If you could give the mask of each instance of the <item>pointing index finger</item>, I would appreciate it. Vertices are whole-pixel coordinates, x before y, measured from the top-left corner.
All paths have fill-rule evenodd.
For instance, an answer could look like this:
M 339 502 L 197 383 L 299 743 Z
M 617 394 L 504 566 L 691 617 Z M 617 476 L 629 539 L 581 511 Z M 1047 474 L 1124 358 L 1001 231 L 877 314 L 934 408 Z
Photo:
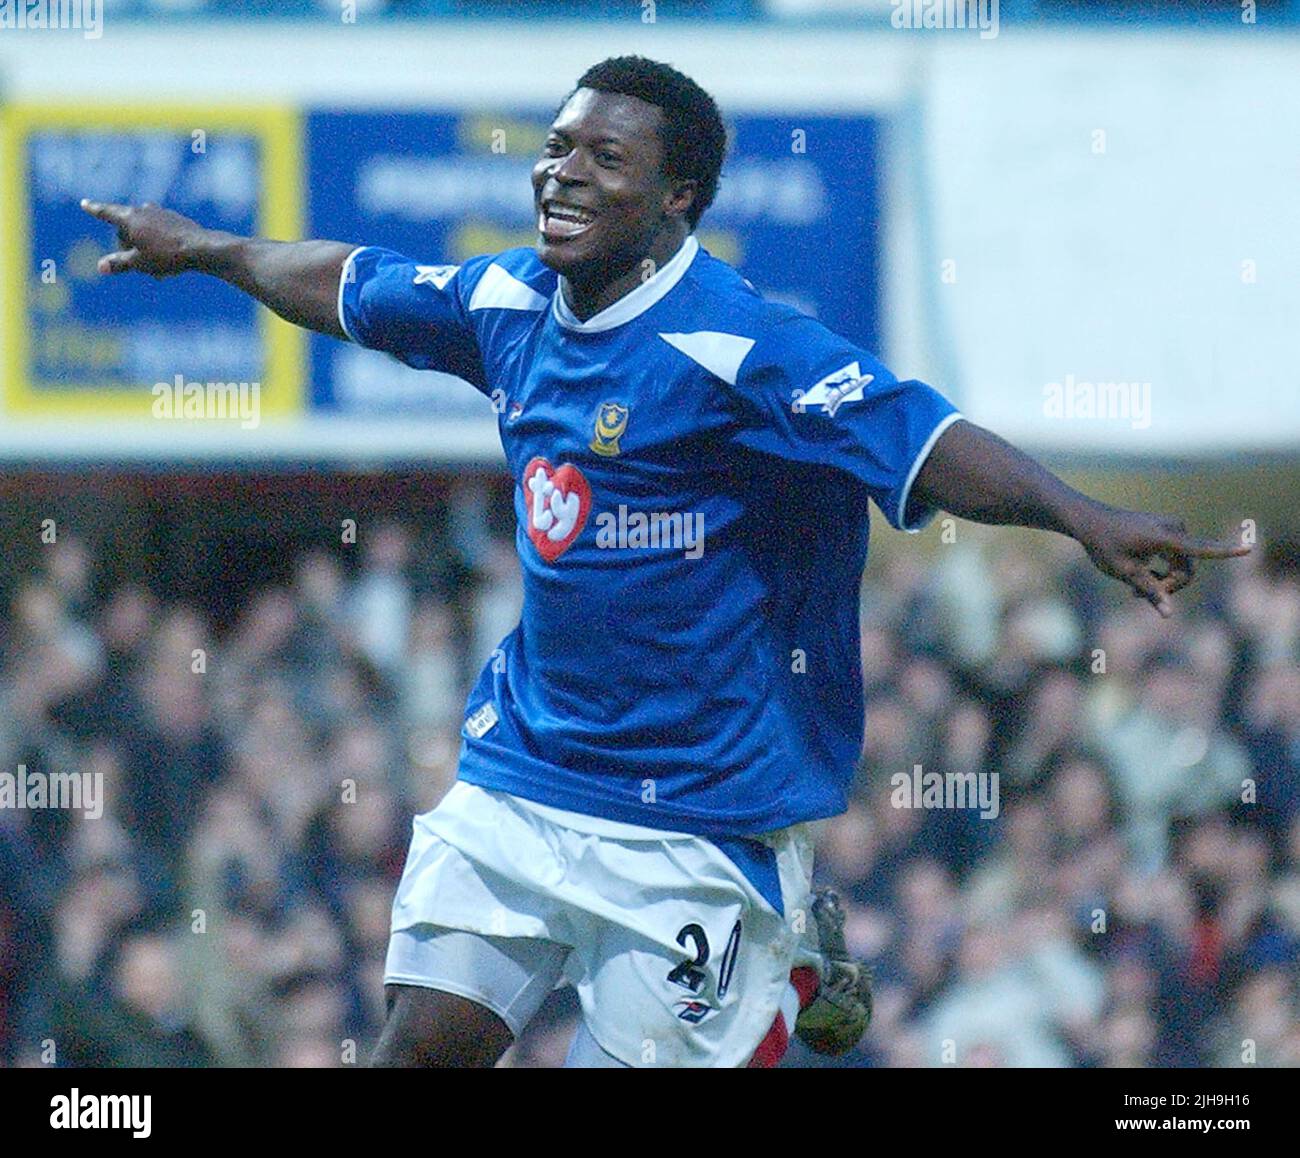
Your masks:
M 1208 539 L 1184 535 L 1177 535 L 1170 538 L 1170 545 L 1182 555 L 1198 558 L 1219 559 L 1243 556 L 1249 554 L 1252 548 L 1248 545 L 1237 542 Z
M 120 204 L 98 202 L 83 198 L 79 206 L 90 215 L 115 226 L 120 226 L 124 219 L 128 207 Z

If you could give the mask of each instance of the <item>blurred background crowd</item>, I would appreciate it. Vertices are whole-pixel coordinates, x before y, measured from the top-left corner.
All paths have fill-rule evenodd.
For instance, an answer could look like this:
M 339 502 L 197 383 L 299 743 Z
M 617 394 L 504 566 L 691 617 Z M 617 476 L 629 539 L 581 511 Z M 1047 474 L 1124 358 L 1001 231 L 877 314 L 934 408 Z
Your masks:
M 845 1065 L 1295 1066 L 1299 1064 L 1300 852 L 1300 550 L 1279 544 L 1204 570 L 1170 622 L 1096 573 L 1068 540 L 959 525 L 956 543 L 883 534 L 863 587 L 866 742 L 849 812 L 820 828 L 818 878 L 844 894 L 851 947 L 874 963 L 878 987 L 875 1026 Z M 434 806 L 454 779 L 465 691 L 517 618 L 520 598 L 506 482 L 469 483 L 449 518 L 361 518 L 354 541 L 289 549 L 275 577 L 231 576 L 241 595 L 224 601 L 105 565 L 110 551 L 71 529 L 33 550 L 8 587 L 0 651 L 0 768 L 102 774 L 106 810 L 97 821 L 66 811 L 0 810 L 0 1064 L 329 1066 L 364 1063 L 383 1016 L 382 972 L 390 907 L 414 813 Z M 998 813 L 897 808 L 889 778 L 921 764 L 926 771 L 998 773 Z M 575 999 L 558 990 L 506 1064 L 558 1065 L 574 1027 Z M 785 1064 L 821 1063 L 796 1044 Z

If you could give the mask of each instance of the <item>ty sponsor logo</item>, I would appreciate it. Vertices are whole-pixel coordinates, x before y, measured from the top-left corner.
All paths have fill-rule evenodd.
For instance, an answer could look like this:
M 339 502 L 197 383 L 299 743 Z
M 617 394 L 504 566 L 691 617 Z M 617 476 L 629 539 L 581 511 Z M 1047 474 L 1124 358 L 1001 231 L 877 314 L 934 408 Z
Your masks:
M 582 472 L 570 463 L 555 468 L 544 458 L 538 457 L 531 460 L 524 470 L 522 488 L 526 511 L 526 531 L 542 558 L 552 563 L 569 548 L 581 532 L 590 512 L 592 500 L 591 488 Z

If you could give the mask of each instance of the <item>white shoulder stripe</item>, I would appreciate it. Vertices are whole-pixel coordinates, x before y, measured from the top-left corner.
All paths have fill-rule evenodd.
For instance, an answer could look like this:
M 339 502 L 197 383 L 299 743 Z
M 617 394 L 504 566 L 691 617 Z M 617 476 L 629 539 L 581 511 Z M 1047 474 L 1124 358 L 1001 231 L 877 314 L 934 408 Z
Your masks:
M 475 288 L 468 307 L 470 311 L 489 308 L 516 310 L 539 311 L 546 309 L 549 303 L 547 299 L 494 263 L 488 266 Z
M 742 363 L 754 345 L 756 340 L 723 332 L 709 331 L 697 331 L 689 333 L 660 333 L 659 337 L 689 357 L 717 377 L 734 386 Z

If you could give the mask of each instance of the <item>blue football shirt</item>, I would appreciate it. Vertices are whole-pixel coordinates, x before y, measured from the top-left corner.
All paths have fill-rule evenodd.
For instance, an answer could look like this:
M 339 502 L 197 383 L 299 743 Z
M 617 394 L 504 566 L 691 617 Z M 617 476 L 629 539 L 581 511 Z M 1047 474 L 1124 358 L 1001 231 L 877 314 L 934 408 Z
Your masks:
M 755 834 L 842 812 L 862 742 L 863 706 L 859 649 L 859 588 L 868 545 L 868 498 L 896 528 L 918 530 L 934 513 L 907 501 L 913 480 L 938 436 L 960 415 L 940 393 L 918 381 L 899 381 L 871 355 L 791 307 L 765 302 L 739 274 L 689 237 L 671 261 L 615 304 L 582 322 L 558 293 L 558 276 L 528 248 L 475 258 L 459 266 L 422 265 L 387 249 L 366 246 L 351 253 L 339 284 L 339 323 L 354 342 L 391 353 L 412 367 L 450 371 L 493 398 L 509 471 L 515 480 L 516 538 L 525 583 L 521 621 L 477 680 L 467 703 L 459 776 L 469 782 L 551 806 L 621 822 L 715 837 Z

